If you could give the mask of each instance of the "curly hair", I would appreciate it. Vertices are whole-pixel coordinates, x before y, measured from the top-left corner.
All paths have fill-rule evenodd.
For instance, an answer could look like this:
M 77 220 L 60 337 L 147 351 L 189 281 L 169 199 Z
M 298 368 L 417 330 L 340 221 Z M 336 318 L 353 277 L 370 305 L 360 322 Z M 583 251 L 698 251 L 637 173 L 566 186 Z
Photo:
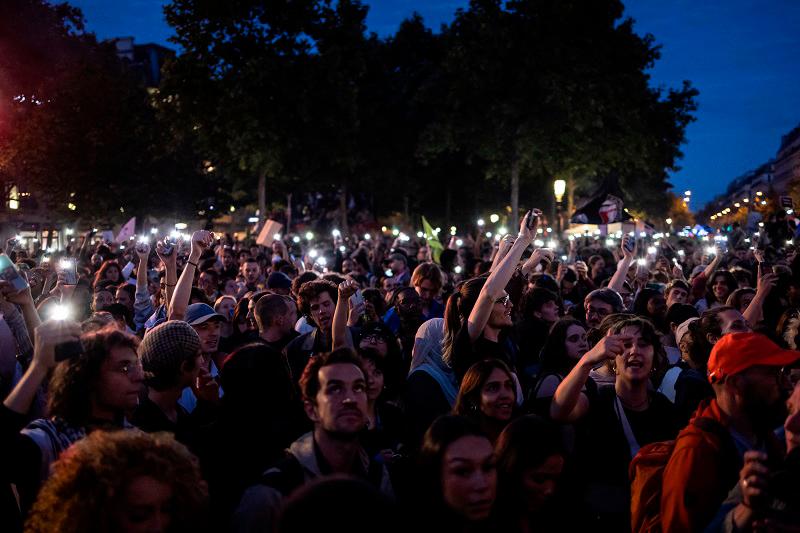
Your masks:
M 203 530 L 207 497 L 207 489 L 194 456 L 168 433 L 149 434 L 134 430 L 107 432 L 98 430 L 76 443 L 62 455 L 54 465 L 53 473 L 43 486 L 27 520 L 25 532 L 97 532 L 118 530 L 113 511 L 123 506 L 127 487 L 137 478 L 145 476 L 170 486 L 172 490 L 171 512 L 173 529 L 177 531 L 192 531 Z
M 310 316 L 311 310 L 311 301 L 319 298 L 324 293 L 328 293 L 334 305 L 338 302 L 338 289 L 336 284 L 330 281 L 322 279 L 313 281 L 306 282 L 300 287 L 298 297 L 299 306 L 304 315 Z
M 109 325 L 99 330 L 85 333 L 81 336 L 84 353 L 57 364 L 49 386 L 49 400 L 48 405 L 50 415 L 59 417 L 76 426 L 84 426 L 91 417 L 91 400 L 95 385 L 100 375 L 103 362 L 107 359 L 114 348 L 130 348 L 136 352 L 139 343 L 138 338 Z

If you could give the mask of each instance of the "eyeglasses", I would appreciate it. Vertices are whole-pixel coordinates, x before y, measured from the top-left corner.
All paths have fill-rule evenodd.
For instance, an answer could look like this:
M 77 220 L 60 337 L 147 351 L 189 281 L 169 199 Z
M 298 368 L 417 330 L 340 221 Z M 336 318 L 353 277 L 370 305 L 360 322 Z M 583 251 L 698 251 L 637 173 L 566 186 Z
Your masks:
M 386 340 L 381 335 L 377 334 L 372 334 L 362 337 L 362 340 L 371 343 L 386 343 Z
M 506 295 L 496 300 L 495 299 L 495 303 L 503 304 L 504 305 L 508 305 L 510 301 L 510 297 L 507 293 Z
M 129 376 L 133 373 L 144 373 L 143 367 L 141 361 L 138 359 L 133 361 L 127 361 L 120 365 L 117 370 L 119 372 L 126 376 Z

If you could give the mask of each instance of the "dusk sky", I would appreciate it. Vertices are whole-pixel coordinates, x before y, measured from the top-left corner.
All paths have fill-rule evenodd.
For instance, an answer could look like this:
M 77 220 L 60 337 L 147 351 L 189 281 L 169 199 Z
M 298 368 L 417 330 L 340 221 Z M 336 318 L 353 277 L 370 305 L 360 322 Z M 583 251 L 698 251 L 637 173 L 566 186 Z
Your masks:
M 797 59 L 800 48 L 800 0 L 630 0 L 626 2 L 626 15 L 635 19 L 638 33 L 652 33 L 662 47 L 662 57 L 652 72 L 652 83 L 657 86 L 678 86 L 686 78 L 700 91 L 697 119 L 689 128 L 680 170 L 670 179 L 678 195 L 688 188 L 693 191 L 694 209 L 723 191 L 730 181 L 775 156 L 782 136 L 800 123 L 800 64 Z M 163 0 L 69 0 L 84 11 L 88 29 L 101 38 L 133 36 L 138 44 L 152 42 L 173 46 L 167 40 L 172 31 L 163 18 Z M 456 8 L 468 5 L 466 0 L 375 0 L 364 2 L 370 6 L 368 29 L 382 35 L 392 34 L 403 19 L 416 10 L 423 16 L 427 24 L 435 29 L 451 20 Z

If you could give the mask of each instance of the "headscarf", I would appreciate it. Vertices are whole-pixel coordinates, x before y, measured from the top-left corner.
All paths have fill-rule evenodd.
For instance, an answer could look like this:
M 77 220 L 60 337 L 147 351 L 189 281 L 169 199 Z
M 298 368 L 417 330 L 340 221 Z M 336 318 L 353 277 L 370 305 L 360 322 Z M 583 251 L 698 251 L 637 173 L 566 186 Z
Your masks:
M 444 318 L 433 318 L 423 323 L 418 329 L 415 338 L 409 375 L 417 371 L 427 372 L 438 383 L 449 404 L 454 406 L 458 391 L 458 385 L 452 369 L 442 360 L 442 341 L 444 334 Z

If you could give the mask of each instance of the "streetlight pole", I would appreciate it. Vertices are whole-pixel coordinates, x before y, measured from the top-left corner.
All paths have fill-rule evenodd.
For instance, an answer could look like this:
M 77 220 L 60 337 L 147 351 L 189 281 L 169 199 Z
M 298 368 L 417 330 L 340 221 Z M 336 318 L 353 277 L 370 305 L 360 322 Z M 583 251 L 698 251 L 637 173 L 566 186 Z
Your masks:
M 561 179 L 554 180 L 553 187 L 556 203 L 557 232 L 560 240 L 562 237 L 562 204 L 564 195 L 566 191 L 566 181 Z

